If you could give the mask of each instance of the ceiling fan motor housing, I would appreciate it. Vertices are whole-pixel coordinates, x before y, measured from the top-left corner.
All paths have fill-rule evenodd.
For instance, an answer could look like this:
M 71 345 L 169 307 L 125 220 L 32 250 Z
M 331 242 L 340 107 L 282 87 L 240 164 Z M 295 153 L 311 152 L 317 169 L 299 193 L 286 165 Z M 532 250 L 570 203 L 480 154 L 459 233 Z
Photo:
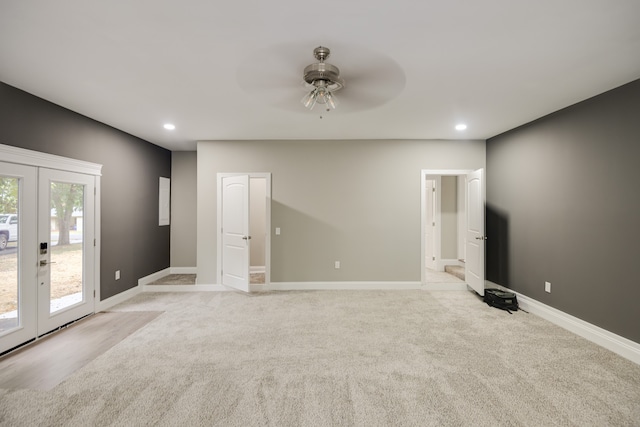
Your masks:
M 323 62 L 330 55 L 330 49 L 320 46 L 314 50 L 314 57 L 320 62 L 305 66 L 303 79 L 307 83 L 314 86 L 318 86 L 318 82 L 323 82 L 324 84 L 329 90 L 334 91 L 338 90 L 344 87 L 344 82 L 340 77 L 339 67 Z

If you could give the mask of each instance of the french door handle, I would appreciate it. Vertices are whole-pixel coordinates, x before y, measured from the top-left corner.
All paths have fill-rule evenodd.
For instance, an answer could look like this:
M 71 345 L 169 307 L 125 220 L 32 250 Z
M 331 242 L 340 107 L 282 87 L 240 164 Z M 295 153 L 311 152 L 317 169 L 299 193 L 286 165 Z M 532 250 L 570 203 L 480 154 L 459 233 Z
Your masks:
M 241 239 L 246 240 L 250 240 L 251 238 L 251 236 L 243 236 L 243 238 Z
M 56 264 L 56 262 L 49 262 L 46 260 L 40 260 L 39 264 L 41 267 L 45 266 L 49 264 Z

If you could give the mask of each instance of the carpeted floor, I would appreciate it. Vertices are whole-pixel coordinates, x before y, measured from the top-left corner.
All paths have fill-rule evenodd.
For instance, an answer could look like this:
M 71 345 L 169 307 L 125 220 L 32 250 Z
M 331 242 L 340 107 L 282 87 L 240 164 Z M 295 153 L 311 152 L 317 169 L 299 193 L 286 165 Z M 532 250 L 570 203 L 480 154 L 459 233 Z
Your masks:
M 120 342 L 49 391 L 25 390 L 0 390 L 0 424 L 15 426 L 51 425 L 78 426 L 122 425 L 257 426 L 500 426 L 635 426 L 640 418 L 640 366 L 528 313 L 518 312 L 512 315 L 484 304 L 470 291 L 324 291 L 253 293 L 142 293 L 111 311 L 165 311 L 161 315 Z

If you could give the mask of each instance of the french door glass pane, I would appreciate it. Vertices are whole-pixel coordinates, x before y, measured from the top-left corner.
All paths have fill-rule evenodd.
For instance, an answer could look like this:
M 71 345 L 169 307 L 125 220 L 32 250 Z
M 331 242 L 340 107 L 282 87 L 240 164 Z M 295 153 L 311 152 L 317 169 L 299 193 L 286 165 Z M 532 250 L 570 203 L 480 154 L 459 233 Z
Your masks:
M 20 295 L 19 288 L 18 230 L 19 186 L 19 178 L 0 176 L 0 335 L 19 326 Z
M 83 223 L 84 185 L 58 182 L 51 182 L 51 194 L 50 261 L 50 312 L 53 313 L 84 301 L 83 286 Z

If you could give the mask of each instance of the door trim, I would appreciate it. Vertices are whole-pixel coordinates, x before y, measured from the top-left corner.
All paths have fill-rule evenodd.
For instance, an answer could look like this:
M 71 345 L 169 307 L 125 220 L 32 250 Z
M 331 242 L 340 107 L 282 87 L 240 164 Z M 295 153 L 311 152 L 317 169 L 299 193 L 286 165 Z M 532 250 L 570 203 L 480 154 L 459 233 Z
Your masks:
M 5 163 L 13 163 L 31 166 L 41 167 L 98 176 L 101 176 L 101 171 L 102 165 L 85 161 L 60 156 L 21 148 L 0 144 L 0 155 Z
M 222 225 L 221 221 L 222 217 L 222 178 L 231 177 L 241 175 L 248 175 L 249 179 L 254 178 L 262 178 L 266 180 L 266 200 L 265 237 L 265 285 L 270 284 L 271 260 L 271 202 L 272 198 L 271 191 L 271 173 L 217 173 L 217 222 L 216 235 L 217 261 L 216 265 L 217 270 L 216 275 L 218 285 L 222 285 L 222 236 L 221 231 Z

